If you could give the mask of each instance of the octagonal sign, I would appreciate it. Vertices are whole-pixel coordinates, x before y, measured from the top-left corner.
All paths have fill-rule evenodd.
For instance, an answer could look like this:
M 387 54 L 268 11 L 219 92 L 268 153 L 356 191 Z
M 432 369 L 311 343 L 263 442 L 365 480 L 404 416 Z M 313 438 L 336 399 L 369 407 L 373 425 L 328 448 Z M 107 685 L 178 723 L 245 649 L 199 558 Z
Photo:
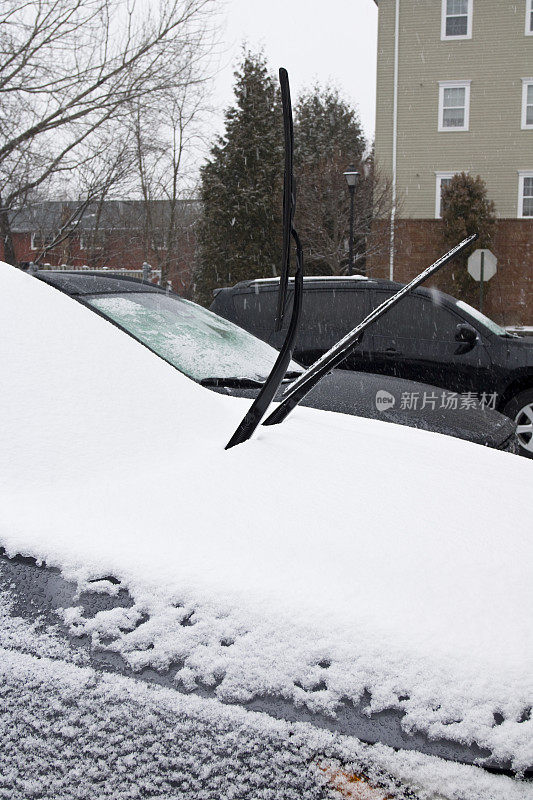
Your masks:
M 476 249 L 468 259 L 468 273 L 477 281 L 481 281 L 481 269 L 482 253 L 484 256 L 483 280 L 486 281 L 491 279 L 496 273 L 497 269 L 497 259 L 493 253 L 487 249 Z

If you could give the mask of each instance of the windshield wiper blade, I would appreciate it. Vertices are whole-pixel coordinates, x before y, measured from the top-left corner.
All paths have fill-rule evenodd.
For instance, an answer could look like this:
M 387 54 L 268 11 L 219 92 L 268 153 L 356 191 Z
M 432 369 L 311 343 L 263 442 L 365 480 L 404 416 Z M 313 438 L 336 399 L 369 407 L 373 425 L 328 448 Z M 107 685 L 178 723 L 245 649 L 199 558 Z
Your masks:
M 465 239 L 459 244 L 435 262 L 375 309 L 358 325 L 324 354 L 285 390 L 282 401 L 263 424 L 272 425 L 282 422 L 318 382 L 333 369 L 341 363 L 360 342 L 365 330 L 405 296 L 471 244 L 478 238 L 478 234 L 473 234 Z
M 303 374 L 304 370 L 302 369 L 303 370 L 295 371 L 290 371 L 286 372 L 283 382 L 291 381 Z
M 291 233 L 292 235 L 295 206 L 295 193 L 293 171 L 293 124 L 287 71 L 280 68 L 279 77 L 281 86 L 284 122 L 285 148 L 283 203 L 283 231 L 282 256 L 275 326 L 276 333 L 281 330 L 285 313 L 290 265 Z
M 268 378 L 260 377 L 255 378 L 232 376 L 227 377 L 223 376 L 210 376 L 200 380 L 200 385 L 207 387 L 236 388 L 262 388 Z M 281 383 L 283 384 L 290 382 L 301 375 L 303 371 L 291 371 L 286 373 Z
M 288 276 L 290 248 L 284 244 L 292 237 L 296 246 L 296 269 L 294 283 L 294 294 L 293 307 L 289 327 L 282 348 L 270 373 L 259 394 L 227 444 L 225 450 L 248 440 L 257 428 L 266 413 L 284 378 L 292 357 L 301 311 L 303 292 L 303 250 L 297 233 L 292 223 L 295 205 L 294 188 L 294 178 L 292 173 L 293 155 L 293 131 L 292 114 L 288 74 L 284 68 L 279 69 L 283 111 L 285 149 L 284 202 L 283 260 L 281 274 Z M 282 292 L 282 284 L 280 280 L 280 292 Z
M 255 378 L 233 376 L 229 377 L 220 376 L 220 377 L 213 376 L 200 380 L 200 385 L 207 387 L 236 388 L 261 388 L 264 384 L 266 378 Z

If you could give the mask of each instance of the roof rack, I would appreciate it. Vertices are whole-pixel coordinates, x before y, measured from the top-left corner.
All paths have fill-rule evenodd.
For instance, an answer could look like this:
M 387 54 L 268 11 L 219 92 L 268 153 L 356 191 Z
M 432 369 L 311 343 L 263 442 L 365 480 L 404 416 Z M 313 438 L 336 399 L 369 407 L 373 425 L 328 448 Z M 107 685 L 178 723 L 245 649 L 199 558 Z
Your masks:
M 335 275 L 327 276 L 306 276 L 303 278 L 304 282 L 321 281 L 342 281 L 346 280 L 351 281 L 368 281 L 370 280 L 367 276 L 359 275 L 343 276 Z M 280 278 L 278 277 L 274 277 L 270 278 L 265 278 L 255 279 L 242 282 L 248 285 L 259 283 L 266 284 L 279 282 Z M 294 278 L 290 276 L 289 281 L 294 283 Z

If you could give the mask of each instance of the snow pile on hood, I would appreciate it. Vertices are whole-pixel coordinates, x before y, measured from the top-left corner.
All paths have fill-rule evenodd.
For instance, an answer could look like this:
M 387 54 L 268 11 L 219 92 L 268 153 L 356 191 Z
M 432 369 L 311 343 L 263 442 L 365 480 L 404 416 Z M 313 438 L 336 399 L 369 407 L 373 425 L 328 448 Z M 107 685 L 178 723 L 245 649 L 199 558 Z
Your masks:
M 176 680 L 187 689 L 204 682 L 229 701 L 277 693 L 334 715 L 339 702 L 369 696 L 369 709 L 402 708 L 406 728 L 467 743 L 474 742 L 520 769 L 532 764 L 533 645 L 530 618 L 533 596 L 530 572 L 533 525 L 533 462 L 443 436 L 364 419 L 301 408 L 279 427 L 262 429 L 253 441 L 226 452 L 223 448 L 250 402 L 214 394 L 190 381 L 112 325 L 55 290 L 8 266 L 0 267 L 0 361 L 2 372 L 0 452 L 0 542 L 8 551 L 33 555 L 57 566 L 83 588 L 87 580 L 112 574 L 128 588 L 135 606 L 80 619 L 76 609 L 63 612 L 73 628 L 113 642 L 134 667 L 178 665 Z

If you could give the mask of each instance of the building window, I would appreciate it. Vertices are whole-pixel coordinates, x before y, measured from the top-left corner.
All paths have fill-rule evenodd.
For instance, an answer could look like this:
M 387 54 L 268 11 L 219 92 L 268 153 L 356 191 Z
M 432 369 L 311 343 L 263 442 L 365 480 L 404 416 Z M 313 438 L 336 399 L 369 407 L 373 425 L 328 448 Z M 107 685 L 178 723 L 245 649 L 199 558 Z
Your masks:
M 473 0 L 442 0 L 441 40 L 460 39 L 468 39 L 472 38 L 472 22 Z
M 442 215 L 442 191 L 450 184 L 451 180 L 456 173 L 462 170 L 458 170 L 453 172 L 436 172 L 436 184 L 435 207 L 435 218 L 440 219 Z
M 37 231 L 31 233 L 31 249 L 37 251 L 43 250 L 45 248 L 51 245 L 56 237 L 56 234 L 53 232 L 45 232 Z
M 151 249 L 156 252 L 159 250 L 168 250 L 167 238 L 166 237 L 165 232 L 156 230 L 152 232 L 151 239 Z
M 519 172 L 519 186 L 518 209 L 518 216 L 524 218 L 533 218 L 533 171 L 527 171 Z
M 533 78 L 522 79 L 523 88 L 522 97 L 522 121 L 521 125 L 522 129 L 533 129 Z
M 438 130 L 443 132 L 446 131 L 468 131 L 469 123 L 470 81 L 455 81 L 451 82 L 439 82 L 439 119 Z
M 533 0 L 526 0 L 526 16 L 525 35 L 533 35 Z
M 87 250 L 91 251 L 104 249 L 107 241 L 106 231 L 98 230 L 91 231 L 83 231 L 80 236 L 80 250 Z

